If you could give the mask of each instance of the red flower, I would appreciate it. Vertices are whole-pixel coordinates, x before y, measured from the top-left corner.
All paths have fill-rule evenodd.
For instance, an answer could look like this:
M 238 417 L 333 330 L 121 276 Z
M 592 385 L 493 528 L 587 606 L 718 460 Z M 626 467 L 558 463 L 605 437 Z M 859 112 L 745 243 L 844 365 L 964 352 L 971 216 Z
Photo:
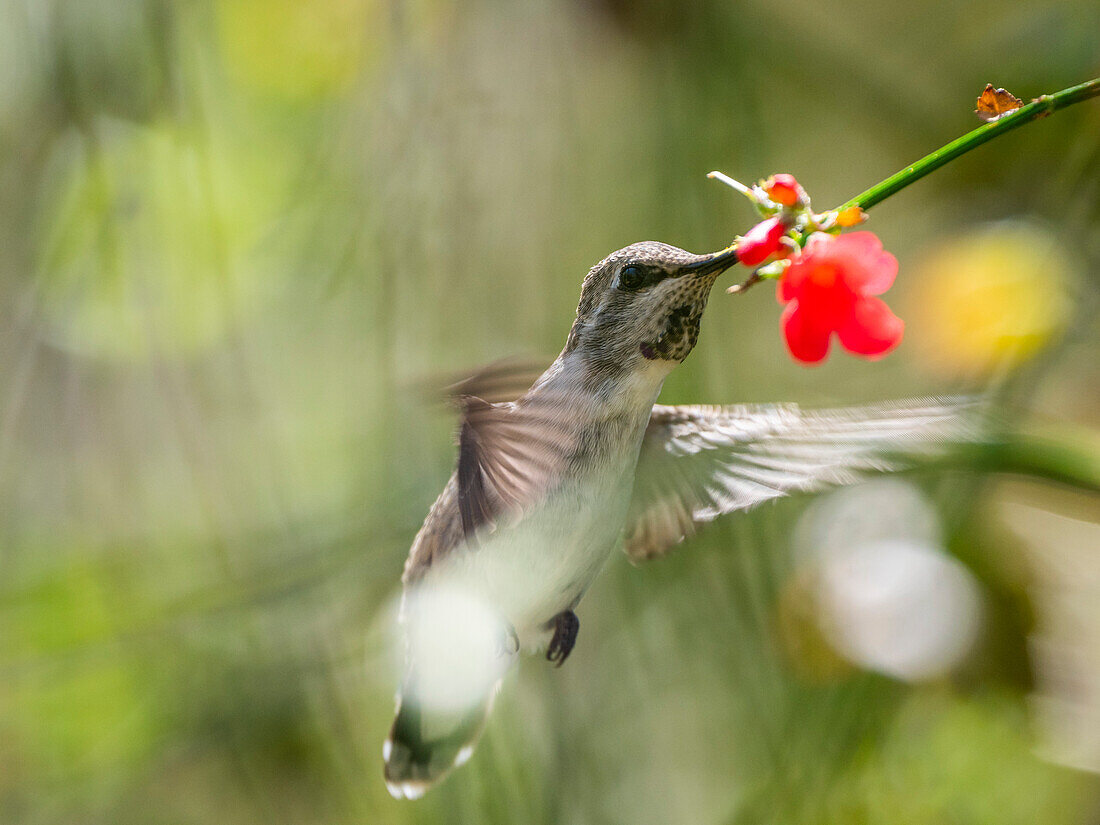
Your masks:
M 777 295 L 779 302 L 787 304 L 781 319 L 781 327 L 791 354 L 797 360 L 808 363 L 821 362 L 827 355 L 832 334 L 837 333 L 842 347 L 854 353 L 871 358 L 881 357 L 896 346 L 902 338 L 904 323 L 877 296 L 890 288 L 897 274 L 898 264 L 895 257 L 882 249 L 881 241 L 872 233 L 864 231 L 838 236 L 817 233 L 812 236 L 801 254 L 793 260 L 778 284 Z
M 749 230 L 737 244 L 736 253 L 740 262 L 747 266 L 755 266 L 762 263 L 782 248 L 781 239 L 788 229 L 779 217 L 774 217 L 757 224 Z

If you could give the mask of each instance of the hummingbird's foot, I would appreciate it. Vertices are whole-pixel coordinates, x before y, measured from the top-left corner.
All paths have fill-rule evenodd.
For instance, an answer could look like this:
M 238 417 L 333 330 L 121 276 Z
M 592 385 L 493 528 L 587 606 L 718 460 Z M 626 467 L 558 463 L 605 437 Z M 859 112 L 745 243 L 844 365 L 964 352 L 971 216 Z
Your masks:
M 553 636 L 546 654 L 546 658 L 558 667 L 562 665 L 574 647 L 579 629 L 579 619 L 573 611 L 567 610 L 558 614 L 553 618 L 554 631 Z

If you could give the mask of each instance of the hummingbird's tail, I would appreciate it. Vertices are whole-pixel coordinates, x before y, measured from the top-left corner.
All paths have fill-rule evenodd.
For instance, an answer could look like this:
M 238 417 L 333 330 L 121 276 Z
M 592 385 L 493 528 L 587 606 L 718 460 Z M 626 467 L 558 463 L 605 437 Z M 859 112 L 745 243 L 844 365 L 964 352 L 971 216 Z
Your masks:
M 395 720 L 383 747 L 384 776 L 389 792 L 396 798 L 416 799 L 454 768 L 462 765 L 469 759 L 484 728 L 496 694 L 501 684 L 498 680 L 482 701 L 456 711 L 425 707 L 418 699 L 411 683 L 407 680 L 398 695 Z

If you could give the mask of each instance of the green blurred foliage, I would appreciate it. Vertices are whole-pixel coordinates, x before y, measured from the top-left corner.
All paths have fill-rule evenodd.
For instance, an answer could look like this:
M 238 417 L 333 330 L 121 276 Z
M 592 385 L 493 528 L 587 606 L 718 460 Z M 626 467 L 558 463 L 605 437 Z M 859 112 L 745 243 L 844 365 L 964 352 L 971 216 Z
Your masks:
M 406 548 L 453 462 L 448 414 L 424 402 L 424 389 L 467 367 L 514 353 L 552 357 L 567 334 L 583 273 L 610 250 L 650 237 L 697 250 L 721 248 L 752 219 L 742 200 L 702 176 L 715 167 L 745 181 L 789 170 L 823 207 L 840 201 L 974 125 L 972 100 L 988 80 L 1027 98 L 1100 74 L 1093 2 L 883 4 L 562 0 L 541 4 L 428 0 L 0 0 L 0 821 L 7 823 L 334 823 L 467 822 L 1086 823 L 1100 807 L 1096 775 L 1039 757 L 1032 642 L 1043 623 L 1026 546 L 996 521 L 1003 487 L 979 472 L 918 479 L 940 508 L 949 547 L 979 579 L 988 599 L 985 637 L 960 673 L 913 687 L 843 664 L 788 603 L 799 570 L 788 537 L 806 502 L 790 500 L 708 530 L 684 552 L 642 570 L 615 559 L 581 607 L 581 643 L 561 672 L 530 661 L 508 683 L 476 758 L 419 804 L 394 803 L 381 782 L 380 746 L 390 720 L 395 670 L 390 644 L 393 602 Z M 1100 106 L 1086 103 L 993 142 L 874 210 L 871 226 L 902 262 L 892 302 L 902 316 L 930 301 L 905 274 L 942 241 L 993 220 L 1024 219 L 1053 236 L 1079 270 L 1068 329 L 1033 361 L 965 380 L 907 348 L 876 364 L 836 356 L 815 371 L 795 366 L 782 350 L 769 289 L 713 298 L 700 347 L 666 384 L 664 402 L 793 400 L 826 404 L 970 389 L 995 391 L 1019 418 L 1100 426 L 1097 306 L 1100 251 Z M 1051 493 L 1050 509 L 1096 510 Z

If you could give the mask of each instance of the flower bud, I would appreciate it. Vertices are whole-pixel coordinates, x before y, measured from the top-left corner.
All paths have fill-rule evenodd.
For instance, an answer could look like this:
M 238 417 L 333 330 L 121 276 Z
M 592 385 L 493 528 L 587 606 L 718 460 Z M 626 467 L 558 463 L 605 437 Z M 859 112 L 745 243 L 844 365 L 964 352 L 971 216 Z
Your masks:
M 792 174 L 780 173 L 770 177 L 763 183 L 762 188 L 772 201 L 786 207 L 792 207 L 798 204 L 806 204 L 808 200 L 805 192 Z
M 739 261 L 746 266 L 756 266 L 764 262 L 782 248 L 782 238 L 788 228 L 779 217 L 774 217 L 757 224 L 748 231 L 737 244 L 736 251 Z
M 852 206 L 837 212 L 836 225 L 845 228 L 856 226 L 864 222 L 867 218 L 866 213 L 858 206 Z

